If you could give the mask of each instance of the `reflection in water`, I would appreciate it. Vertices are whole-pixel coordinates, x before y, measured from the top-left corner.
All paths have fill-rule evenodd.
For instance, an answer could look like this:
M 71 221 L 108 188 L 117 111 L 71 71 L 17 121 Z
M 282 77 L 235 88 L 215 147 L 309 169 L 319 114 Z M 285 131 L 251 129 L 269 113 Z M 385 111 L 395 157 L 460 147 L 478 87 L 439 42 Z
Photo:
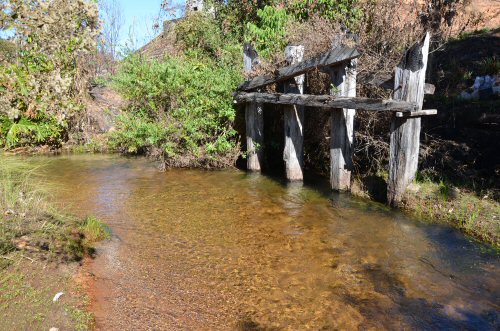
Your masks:
M 448 228 L 415 222 L 382 206 L 339 194 L 331 194 L 320 186 L 308 187 L 301 184 L 284 184 L 266 177 L 234 171 L 211 172 L 184 170 L 174 170 L 161 173 L 145 161 L 101 156 L 56 157 L 43 169 L 44 175 L 57 186 L 57 200 L 80 215 L 95 214 L 109 223 L 115 234 L 114 239 L 102 245 L 91 271 L 97 276 L 95 306 L 99 329 L 103 330 L 176 329 L 434 329 L 495 329 L 499 327 L 499 257 L 481 252 L 481 247 L 467 241 L 462 235 Z M 44 163 L 46 158 L 28 160 Z

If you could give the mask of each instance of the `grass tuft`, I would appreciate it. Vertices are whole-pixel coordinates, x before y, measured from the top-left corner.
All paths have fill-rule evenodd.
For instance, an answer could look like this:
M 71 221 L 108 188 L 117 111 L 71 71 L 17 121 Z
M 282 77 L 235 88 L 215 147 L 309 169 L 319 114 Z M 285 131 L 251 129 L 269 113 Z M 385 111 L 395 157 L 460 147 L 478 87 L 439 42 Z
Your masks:
M 101 221 L 93 216 L 91 216 L 86 219 L 84 223 L 80 228 L 81 232 L 83 233 L 85 237 L 88 242 L 93 243 L 111 238 L 111 231 L 109 227 Z

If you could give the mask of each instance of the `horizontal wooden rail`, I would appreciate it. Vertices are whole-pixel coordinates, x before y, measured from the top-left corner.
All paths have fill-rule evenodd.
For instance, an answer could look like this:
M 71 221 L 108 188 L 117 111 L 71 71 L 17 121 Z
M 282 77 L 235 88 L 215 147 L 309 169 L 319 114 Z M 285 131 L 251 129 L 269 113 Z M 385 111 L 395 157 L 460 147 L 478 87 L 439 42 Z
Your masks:
M 360 56 L 359 52 L 355 49 L 347 47 L 338 47 L 327 52 L 321 55 L 293 65 L 279 69 L 275 76 L 259 76 L 247 81 L 238 87 L 238 91 L 250 91 L 259 88 L 281 81 L 287 80 L 296 76 L 301 75 L 316 68 L 322 68 L 336 65 L 342 62 L 354 59 Z
M 411 112 L 396 112 L 396 117 L 403 118 L 403 117 L 407 118 L 418 117 L 434 115 L 437 115 L 437 109 L 432 109 L 428 110 L 422 110 Z
M 339 108 L 354 109 L 372 111 L 391 111 L 405 113 L 410 113 L 418 110 L 418 104 L 403 101 L 393 100 L 374 99 L 359 97 L 338 97 L 327 95 L 286 94 L 274 93 L 276 94 L 252 92 L 254 93 L 241 92 L 234 95 L 235 103 L 240 103 L 253 102 L 274 104 L 293 105 L 324 108 Z

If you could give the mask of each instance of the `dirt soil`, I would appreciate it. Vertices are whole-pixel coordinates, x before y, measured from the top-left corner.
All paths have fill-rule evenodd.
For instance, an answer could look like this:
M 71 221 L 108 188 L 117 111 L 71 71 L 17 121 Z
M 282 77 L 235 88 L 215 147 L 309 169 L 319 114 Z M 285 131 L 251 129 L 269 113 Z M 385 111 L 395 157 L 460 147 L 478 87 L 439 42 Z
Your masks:
M 87 330 L 93 324 L 93 316 L 87 312 L 89 301 L 83 286 L 83 275 L 77 263 L 69 264 L 47 264 L 19 254 L 8 257 L 0 257 L 4 261 L 8 258 L 14 261 L 11 265 L 0 269 L 0 330 L 48 330 L 53 327 L 62 330 Z M 55 295 L 60 292 L 64 293 L 57 302 L 53 301 Z

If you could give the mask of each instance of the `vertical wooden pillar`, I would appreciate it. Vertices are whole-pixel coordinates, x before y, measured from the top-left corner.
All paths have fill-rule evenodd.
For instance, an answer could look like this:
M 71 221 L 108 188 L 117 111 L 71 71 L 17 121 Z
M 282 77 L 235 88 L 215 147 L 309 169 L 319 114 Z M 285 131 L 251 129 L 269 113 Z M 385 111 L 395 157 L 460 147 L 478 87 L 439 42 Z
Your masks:
M 394 114 L 391 122 L 390 149 L 390 157 L 388 191 L 388 203 L 393 206 L 398 206 L 402 200 L 403 195 L 407 187 L 415 177 L 418 165 L 418 161 L 420 140 L 421 118 L 397 118 Z M 424 97 L 424 90 L 430 40 L 430 36 L 428 32 L 424 39 L 410 48 L 406 53 L 402 61 L 396 69 L 395 80 L 394 99 L 417 103 L 420 111 L 422 109 Z
M 263 103 L 247 102 L 245 110 L 246 131 L 247 153 L 247 170 L 257 172 L 261 171 L 263 160 L 264 127 L 263 108 Z M 245 44 L 244 49 L 244 61 L 245 71 L 248 73 L 252 71 L 257 61 L 257 54 L 250 44 Z
M 286 106 L 284 112 L 284 122 L 285 142 L 284 153 L 283 157 L 285 162 L 286 176 L 289 181 L 299 181 L 303 180 L 303 168 L 304 164 L 303 149 L 303 139 L 304 107 L 293 105 L 291 106 Z M 304 46 L 288 46 L 285 50 L 285 56 L 290 64 L 294 64 L 302 61 L 304 52 Z M 303 87 L 305 75 L 300 75 L 285 83 L 284 89 L 284 93 L 298 93 L 303 94 Z
M 330 176 L 331 188 L 334 190 L 350 190 L 351 186 L 351 172 L 353 167 L 352 158 L 354 143 L 354 125 L 355 109 L 333 109 L 331 113 L 331 127 L 330 150 L 331 161 L 330 162 Z M 333 88 L 331 94 L 338 96 L 356 97 L 357 58 L 330 70 Z

